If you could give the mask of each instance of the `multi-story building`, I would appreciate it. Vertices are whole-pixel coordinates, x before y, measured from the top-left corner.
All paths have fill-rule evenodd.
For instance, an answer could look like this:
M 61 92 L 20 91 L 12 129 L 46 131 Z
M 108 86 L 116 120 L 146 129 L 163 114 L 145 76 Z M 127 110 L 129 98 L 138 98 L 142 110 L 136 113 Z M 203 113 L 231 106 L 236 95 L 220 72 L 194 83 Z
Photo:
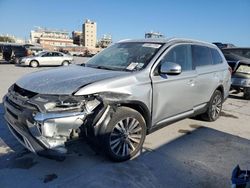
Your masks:
M 73 44 L 80 45 L 78 46 L 82 45 L 83 41 L 82 40 L 82 32 L 80 31 L 73 31 L 72 34 Z
M 104 34 L 102 38 L 98 41 L 97 46 L 101 48 L 107 48 L 112 42 L 112 37 L 113 36 Z
M 93 22 L 87 19 L 83 25 L 82 28 L 83 43 L 83 47 L 84 46 L 88 48 L 94 48 L 96 47 L 97 37 L 96 38 L 97 32 L 97 26 L 96 22 Z
M 44 49 L 51 49 L 55 50 L 56 49 L 65 46 L 71 46 L 73 45 L 73 41 L 69 36 L 69 32 L 61 30 L 54 30 L 38 27 L 37 28 L 37 29 L 33 31 L 32 30 L 30 35 L 31 39 L 31 42 L 34 43 L 40 43 Z
M 158 32 L 151 32 L 153 31 L 145 33 L 145 38 L 163 38 L 166 37 L 162 34 Z

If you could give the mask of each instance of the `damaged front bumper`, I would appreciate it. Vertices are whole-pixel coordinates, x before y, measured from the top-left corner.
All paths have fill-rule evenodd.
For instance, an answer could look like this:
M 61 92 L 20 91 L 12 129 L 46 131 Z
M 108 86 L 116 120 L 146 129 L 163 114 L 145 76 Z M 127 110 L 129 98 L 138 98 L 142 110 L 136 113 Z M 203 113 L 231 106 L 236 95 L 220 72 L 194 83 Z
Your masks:
M 62 112 L 42 112 L 37 108 L 34 105 L 28 104 L 22 101 L 23 99 L 17 95 L 9 93 L 3 99 L 5 114 L 4 116 L 8 124 L 9 129 L 19 142 L 32 152 L 45 157 L 52 159 L 59 160 L 63 160 L 67 152 L 65 145 L 68 141 L 74 140 L 79 138 L 81 131 L 80 127 L 84 124 L 85 120 L 92 112 L 85 110 L 77 112 L 64 111 Z

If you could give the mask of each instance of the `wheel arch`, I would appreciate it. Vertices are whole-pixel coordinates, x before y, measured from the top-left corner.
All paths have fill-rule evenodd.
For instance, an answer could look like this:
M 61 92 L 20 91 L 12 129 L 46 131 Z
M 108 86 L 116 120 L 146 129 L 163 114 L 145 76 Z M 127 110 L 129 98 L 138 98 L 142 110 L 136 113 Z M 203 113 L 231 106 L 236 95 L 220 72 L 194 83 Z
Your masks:
M 216 91 L 217 90 L 221 92 L 222 93 L 222 97 L 224 101 L 224 89 L 223 85 L 219 85 L 215 90 Z
M 139 101 L 123 101 L 119 103 L 119 106 L 122 106 L 131 108 L 139 112 L 143 117 L 146 123 L 147 131 L 148 132 L 151 127 L 151 122 L 152 124 L 151 118 L 151 114 L 147 106 L 143 103 Z

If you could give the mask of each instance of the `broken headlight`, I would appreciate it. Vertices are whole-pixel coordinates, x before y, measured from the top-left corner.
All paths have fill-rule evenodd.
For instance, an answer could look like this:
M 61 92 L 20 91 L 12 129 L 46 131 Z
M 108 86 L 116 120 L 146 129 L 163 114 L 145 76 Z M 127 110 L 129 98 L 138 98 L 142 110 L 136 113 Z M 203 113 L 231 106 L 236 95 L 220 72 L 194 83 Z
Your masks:
M 93 97 L 76 96 L 42 96 L 40 95 L 33 100 L 40 104 L 38 105 L 41 106 L 42 106 L 45 111 L 50 112 L 70 111 L 83 111 L 85 110 L 88 114 L 100 104 L 100 101 Z

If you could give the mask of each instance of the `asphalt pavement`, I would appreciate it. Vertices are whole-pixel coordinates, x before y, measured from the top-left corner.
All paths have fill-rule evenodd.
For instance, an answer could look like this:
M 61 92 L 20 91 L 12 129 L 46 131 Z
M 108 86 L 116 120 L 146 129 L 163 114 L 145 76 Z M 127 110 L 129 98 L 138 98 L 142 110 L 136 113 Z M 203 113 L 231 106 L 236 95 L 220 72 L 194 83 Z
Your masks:
M 52 67 L 33 68 L 27 67 L 20 67 L 0 61 L 0 169 L 0 187 L 68 187 L 129 187 L 133 188 L 160 187 L 190 187 L 194 188 L 199 187 L 230 187 L 230 181 L 232 169 L 238 164 L 244 169 L 250 169 L 250 101 L 244 100 L 241 94 L 232 94 L 224 104 L 222 115 L 216 122 L 206 122 L 193 119 L 186 119 L 163 128 L 147 136 L 145 142 L 143 149 L 140 155 L 130 161 L 119 163 L 115 163 L 110 161 L 101 154 L 91 149 L 88 143 L 81 141 L 76 146 L 72 147 L 71 153 L 64 161 L 60 162 L 51 160 L 37 156 L 29 152 L 20 145 L 9 131 L 3 118 L 2 98 L 7 91 L 8 87 L 15 82 L 18 78 L 31 72 L 54 68 Z M 76 65 L 87 60 L 86 59 L 76 58 L 75 61 Z

